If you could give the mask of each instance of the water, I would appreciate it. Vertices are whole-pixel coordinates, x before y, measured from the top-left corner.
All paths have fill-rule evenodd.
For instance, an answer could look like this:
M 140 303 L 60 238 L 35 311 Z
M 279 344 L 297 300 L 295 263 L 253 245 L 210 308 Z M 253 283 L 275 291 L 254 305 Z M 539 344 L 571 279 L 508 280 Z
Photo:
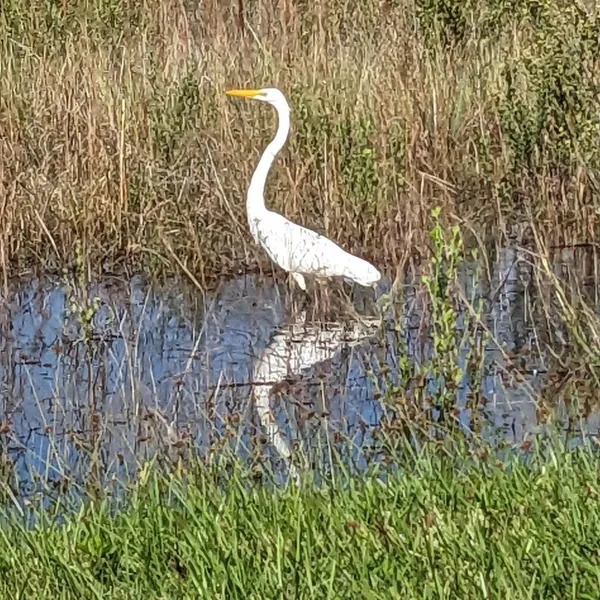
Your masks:
M 84 301 L 63 282 L 40 279 L 14 280 L 0 310 L 0 471 L 5 479 L 16 474 L 18 495 L 27 496 L 38 490 L 82 489 L 92 483 L 103 487 L 130 479 L 152 456 L 173 463 L 193 450 L 208 458 L 219 453 L 226 444 L 244 457 L 259 445 L 283 476 L 297 477 L 297 467 L 290 461 L 296 445 L 303 445 L 306 454 L 326 452 L 332 439 L 349 439 L 349 459 L 358 470 L 366 465 L 367 455 L 361 452 L 389 414 L 378 391 L 394 381 L 401 358 L 393 321 L 376 319 L 370 294 L 356 289 L 352 301 L 358 315 L 318 321 L 310 304 L 298 308 L 297 290 L 291 298 L 287 288 L 253 276 L 225 282 L 214 292 L 204 295 L 183 280 L 158 288 L 139 276 L 127 281 L 110 278 L 89 287 L 89 296 L 101 299 L 86 342 L 80 320 L 70 309 Z M 552 322 L 540 307 L 545 296 L 530 258 L 520 250 L 506 249 L 499 253 L 488 283 L 476 276 L 472 265 L 463 275 L 467 297 L 474 289 L 489 301 L 485 323 L 495 339 L 486 346 L 482 435 L 518 445 L 545 428 L 540 407 L 554 379 L 548 350 L 564 344 L 568 334 L 558 319 Z M 411 361 L 426 354 L 429 340 L 423 338 L 421 290 L 407 281 L 402 324 Z M 582 416 L 557 395 L 553 409 L 562 428 L 598 432 L 598 411 L 593 406 Z M 574 261 L 571 250 L 556 261 L 555 268 L 562 276 L 581 281 L 581 261 Z M 469 383 L 459 390 L 460 421 L 468 432 L 472 415 L 467 406 Z M 581 289 L 594 299 L 596 282 L 584 277 Z M 381 365 L 387 365 L 391 371 L 382 377 Z

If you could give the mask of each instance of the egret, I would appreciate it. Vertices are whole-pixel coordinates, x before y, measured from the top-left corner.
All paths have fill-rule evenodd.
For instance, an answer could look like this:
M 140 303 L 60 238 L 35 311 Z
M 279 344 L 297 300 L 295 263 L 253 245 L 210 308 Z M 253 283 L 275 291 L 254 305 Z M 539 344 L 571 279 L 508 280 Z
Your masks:
M 278 127 L 276 135 L 265 150 L 252 177 L 247 194 L 247 215 L 250 231 L 256 243 L 261 245 L 271 260 L 290 274 L 302 290 L 306 290 L 305 275 L 312 275 L 318 278 L 339 277 L 355 282 L 366 287 L 374 286 L 381 278 L 380 272 L 368 262 L 345 251 L 334 242 L 314 231 L 293 223 L 281 215 L 266 208 L 264 198 L 264 190 L 268 174 L 277 155 L 286 142 L 290 128 L 290 108 L 283 93 L 274 87 L 254 90 L 246 89 L 225 91 L 230 96 L 249 98 L 269 103 L 276 109 L 278 116 Z

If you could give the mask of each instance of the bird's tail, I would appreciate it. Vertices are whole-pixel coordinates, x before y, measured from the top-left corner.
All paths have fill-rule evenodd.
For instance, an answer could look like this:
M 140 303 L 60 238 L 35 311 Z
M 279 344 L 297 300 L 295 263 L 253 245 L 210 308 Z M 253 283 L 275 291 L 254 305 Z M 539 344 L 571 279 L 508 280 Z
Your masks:
M 361 285 L 369 287 L 377 283 L 381 278 L 381 273 L 370 263 L 360 258 L 351 255 L 351 260 L 348 260 L 344 268 L 344 277 L 353 281 Z

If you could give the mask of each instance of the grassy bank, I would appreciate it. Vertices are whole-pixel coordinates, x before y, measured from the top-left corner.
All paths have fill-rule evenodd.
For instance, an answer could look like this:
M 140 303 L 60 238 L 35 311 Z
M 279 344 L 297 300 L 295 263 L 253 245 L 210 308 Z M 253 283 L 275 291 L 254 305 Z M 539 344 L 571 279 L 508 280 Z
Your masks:
M 431 206 L 442 205 L 479 231 L 510 232 L 512 222 L 526 219 L 552 232 L 553 242 L 594 241 L 596 232 L 600 119 L 598 111 L 598 15 L 584 3 L 555 0 L 507 0 L 503 2 L 439 2 L 435 0 L 300 2 L 201 3 L 148 0 L 141 2 L 52 2 L 9 0 L 0 7 L 0 265 L 6 277 L 29 266 L 56 268 L 82 263 L 93 272 L 126 266 L 173 271 L 177 256 L 201 282 L 268 263 L 248 237 L 243 198 L 251 171 L 274 125 L 270 108 L 227 100 L 222 91 L 230 87 L 276 85 L 283 89 L 292 103 L 294 132 L 270 183 L 269 204 L 380 264 L 404 261 L 425 238 Z
M 79 512 L 68 512 L 62 525 L 47 520 L 36 529 L 26 529 L 18 517 L 0 532 L 0 589 L 4 598 L 272 598 L 596 598 L 600 577 L 600 484 L 597 458 L 586 450 L 569 454 L 550 452 L 545 459 L 532 454 L 528 466 L 514 462 L 504 464 L 491 458 L 476 461 L 465 467 L 461 459 L 425 453 L 400 475 L 384 483 L 373 475 L 317 489 L 311 485 L 273 492 L 236 471 L 223 479 L 224 472 L 199 470 L 185 486 L 176 478 L 167 481 L 150 475 L 129 496 L 129 505 L 116 517 L 111 517 L 106 503 L 94 504 Z

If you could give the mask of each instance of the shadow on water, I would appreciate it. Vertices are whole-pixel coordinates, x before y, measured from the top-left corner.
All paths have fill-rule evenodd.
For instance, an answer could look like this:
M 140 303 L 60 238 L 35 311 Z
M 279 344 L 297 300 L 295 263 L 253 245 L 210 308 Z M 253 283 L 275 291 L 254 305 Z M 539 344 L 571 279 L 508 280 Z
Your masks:
M 223 283 L 218 290 L 203 297 L 185 282 L 159 289 L 139 276 L 126 281 L 108 279 L 89 287 L 89 296 L 100 300 L 91 317 L 90 336 L 82 326 L 82 312 L 71 310 L 81 304 L 81 297 L 66 284 L 39 279 L 14 281 L 0 312 L 0 443 L 2 478 L 18 480 L 16 492 L 23 497 L 41 491 L 103 487 L 133 478 L 148 459 L 155 458 L 172 464 L 194 452 L 209 460 L 227 447 L 248 458 L 257 446 L 276 464 L 275 472 L 297 478 L 298 472 L 292 458 L 294 446 L 302 445 L 309 466 L 312 452 L 326 456 L 338 435 L 350 441 L 350 461 L 358 470 L 367 464 L 361 448 L 388 417 L 382 378 L 385 371 L 388 385 L 402 360 L 402 350 L 397 341 L 400 330 L 411 361 L 420 361 L 427 352 L 428 341 L 423 334 L 422 288 L 414 281 L 405 281 L 400 323 L 386 317 L 383 323 L 369 315 L 315 321 L 307 311 L 291 312 L 287 287 L 250 276 Z M 540 398 L 556 381 L 547 348 L 568 343 L 559 323 L 550 321 L 530 256 L 517 249 L 502 249 L 497 256 L 489 277 L 480 278 L 469 268 L 462 277 L 467 296 L 474 290 L 488 301 L 485 322 L 492 339 L 485 349 L 485 374 L 480 384 L 484 402 L 482 436 L 520 444 L 543 429 L 545 421 L 540 418 Z M 595 407 L 575 416 L 556 393 L 555 414 L 565 430 L 598 433 L 598 413 Z M 556 260 L 555 268 L 568 280 L 582 264 L 569 249 Z M 458 392 L 461 425 L 469 431 L 468 384 Z M 577 279 L 595 303 L 596 283 Z M 353 299 L 363 308 L 368 304 L 359 294 Z
M 290 475 L 299 482 L 299 475 L 292 459 L 292 450 L 290 439 L 319 411 L 321 416 L 327 415 L 331 397 L 325 393 L 326 374 L 323 369 L 324 363 L 333 359 L 340 349 L 348 349 L 365 342 L 375 335 L 381 323 L 381 319 L 365 317 L 347 322 L 325 322 L 311 323 L 306 321 L 306 310 L 293 317 L 291 322 L 275 330 L 268 345 L 256 361 L 252 377 L 256 410 L 268 441 L 287 462 Z M 284 391 L 287 398 L 292 398 L 297 408 L 295 422 L 285 433 L 271 410 L 271 399 L 276 391 L 280 394 Z M 356 427 L 356 419 L 369 418 L 368 414 L 362 415 L 364 409 L 377 411 L 377 407 L 371 407 L 368 397 L 346 406 L 340 398 L 334 420 L 341 423 L 350 419 L 352 423 L 351 428 Z M 321 365 L 317 389 L 308 391 L 299 376 L 315 365 Z M 343 383 L 345 391 L 354 390 L 355 384 L 368 392 L 369 386 L 362 372 L 353 376 L 359 380 L 350 381 L 348 372 Z M 285 414 L 285 424 L 291 424 L 290 414 Z M 372 419 L 376 425 L 376 416 Z

